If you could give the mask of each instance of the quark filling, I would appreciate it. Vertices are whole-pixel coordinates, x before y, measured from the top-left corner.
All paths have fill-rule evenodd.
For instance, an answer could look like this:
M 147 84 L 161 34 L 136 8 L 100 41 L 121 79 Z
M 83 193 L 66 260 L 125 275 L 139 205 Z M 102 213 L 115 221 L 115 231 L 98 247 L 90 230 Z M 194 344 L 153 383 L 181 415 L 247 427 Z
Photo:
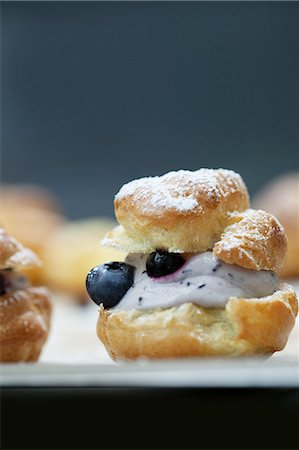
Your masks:
M 129 254 L 124 262 L 135 267 L 134 283 L 121 300 L 112 310 L 130 310 L 135 309 L 144 310 L 154 308 L 167 308 L 186 303 L 191 303 L 210 308 L 224 308 L 230 297 L 251 298 L 260 298 L 273 294 L 280 286 L 280 282 L 276 274 L 270 271 L 256 271 L 225 263 L 216 258 L 211 251 L 207 251 L 188 258 L 182 267 L 172 274 L 156 278 L 149 277 L 146 271 L 146 262 L 148 255 L 144 254 Z

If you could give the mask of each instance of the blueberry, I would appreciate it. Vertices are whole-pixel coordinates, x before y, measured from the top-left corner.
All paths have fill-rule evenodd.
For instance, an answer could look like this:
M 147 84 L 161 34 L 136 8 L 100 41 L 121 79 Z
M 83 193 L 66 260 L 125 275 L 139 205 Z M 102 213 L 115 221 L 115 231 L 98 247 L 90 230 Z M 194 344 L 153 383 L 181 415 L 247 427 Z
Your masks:
M 146 264 L 146 268 L 148 276 L 157 278 L 163 276 L 173 273 L 181 267 L 185 262 L 183 258 L 180 254 L 176 253 L 170 253 L 166 251 L 161 250 L 157 250 L 157 251 L 150 254 L 147 259 Z
M 128 290 L 133 285 L 134 279 L 134 267 L 128 264 L 121 262 L 110 262 L 95 267 L 89 271 L 86 280 L 86 285 L 87 291 L 92 300 L 98 305 L 102 303 L 105 309 L 115 306 L 123 297 Z

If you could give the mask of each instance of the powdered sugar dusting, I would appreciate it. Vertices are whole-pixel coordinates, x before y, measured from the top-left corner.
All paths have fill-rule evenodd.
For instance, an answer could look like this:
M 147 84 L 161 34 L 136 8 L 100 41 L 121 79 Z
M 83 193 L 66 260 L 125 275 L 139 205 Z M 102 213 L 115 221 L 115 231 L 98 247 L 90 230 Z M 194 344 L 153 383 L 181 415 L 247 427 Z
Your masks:
M 6 267 L 9 268 L 14 268 L 14 269 L 22 267 L 30 267 L 41 266 L 41 262 L 38 258 L 34 252 L 27 248 L 23 247 L 9 258 L 6 262 Z
M 214 254 L 219 258 L 234 264 L 239 264 L 246 268 L 257 270 L 271 270 L 275 271 L 279 270 L 282 264 L 286 250 L 286 237 L 283 229 L 277 220 L 271 215 L 261 210 L 249 209 L 243 212 L 231 215 L 232 223 L 225 229 L 219 242 L 217 242 L 214 248 Z
M 133 196 L 132 201 L 145 202 L 143 207 L 151 210 L 160 208 L 176 210 L 182 212 L 190 211 L 199 206 L 197 198 L 199 185 L 207 198 L 220 198 L 222 192 L 219 180 L 219 173 L 225 180 L 226 184 L 233 185 L 236 178 L 241 185 L 241 177 L 233 171 L 224 169 L 200 169 L 196 171 L 180 170 L 176 172 L 172 171 L 162 176 L 148 177 L 135 180 L 124 185 L 115 197 L 115 199 L 120 200 L 125 197 Z
M 1 265 L 1 269 L 15 269 L 25 267 L 30 267 L 41 266 L 41 262 L 35 253 L 30 249 L 25 247 L 14 238 L 8 235 L 6 231 L 2 228 L 0 228 Z M 4 254 L 2 253 L 4 248 Z

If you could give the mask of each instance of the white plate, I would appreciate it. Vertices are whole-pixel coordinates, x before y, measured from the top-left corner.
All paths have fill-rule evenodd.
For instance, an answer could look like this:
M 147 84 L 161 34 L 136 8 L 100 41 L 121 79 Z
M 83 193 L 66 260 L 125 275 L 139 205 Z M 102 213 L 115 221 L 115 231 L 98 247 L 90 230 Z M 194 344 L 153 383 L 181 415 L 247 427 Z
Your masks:
M 286 358 L 264 360 L 255 358 L 243 358 L 234 360 L 212 359 L 197 359 L 158 361 L 145 361 L 108 365 L 84 364 L 78 365 L 41 363 L 37 364 L 17 364 L 6 365 L 1 368 L 1 378 L 2 386 L 31 386 L 39 386 L 114 387 L 243 387 L 286 387 L 290 388 L 299 387 L 299 368 L 298 361 Z

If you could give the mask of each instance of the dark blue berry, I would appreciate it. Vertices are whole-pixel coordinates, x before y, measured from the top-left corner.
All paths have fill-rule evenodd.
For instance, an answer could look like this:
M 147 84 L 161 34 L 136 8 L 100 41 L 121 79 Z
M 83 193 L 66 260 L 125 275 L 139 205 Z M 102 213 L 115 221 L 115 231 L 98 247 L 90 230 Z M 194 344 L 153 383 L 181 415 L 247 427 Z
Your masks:
M 96 304 L 103 304 L 104 308 L 110 308 L 116 305 L 123 297 L 128 290 L 133 285 L 134 279 L 134 267 L 128 264 L 121 262 L 110 262 L 97 266 L 89 271 L 86 280 L 86 288 L 89 295 Z
M 161 250 L 157 250 L 157 251 L 150 254 L 147 259 L 146 264 L 146 268 L 148 276 L 157 278 L 163 276 L 173 273 L 181 267 L 185 262 L 181 254 L 175 253 L 170 253 L 166 251 Z

